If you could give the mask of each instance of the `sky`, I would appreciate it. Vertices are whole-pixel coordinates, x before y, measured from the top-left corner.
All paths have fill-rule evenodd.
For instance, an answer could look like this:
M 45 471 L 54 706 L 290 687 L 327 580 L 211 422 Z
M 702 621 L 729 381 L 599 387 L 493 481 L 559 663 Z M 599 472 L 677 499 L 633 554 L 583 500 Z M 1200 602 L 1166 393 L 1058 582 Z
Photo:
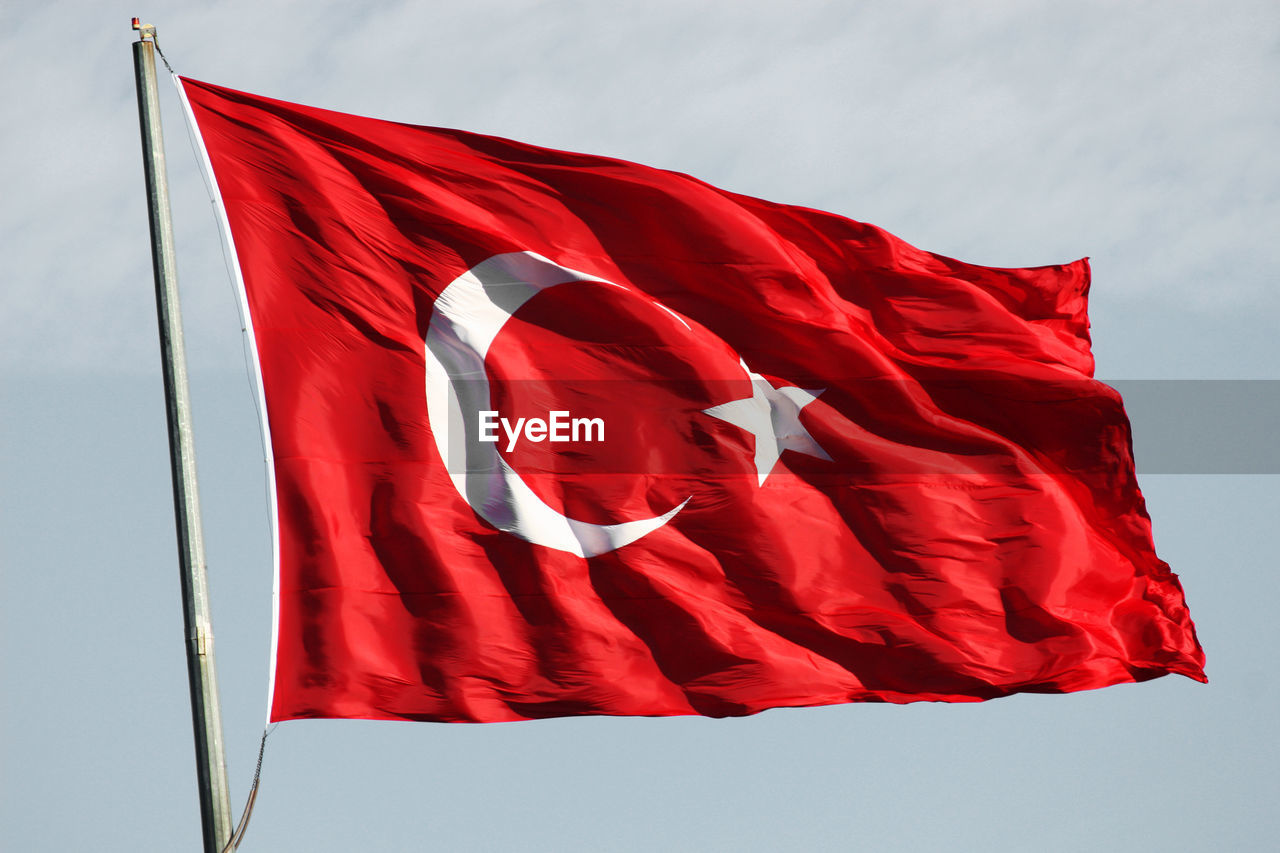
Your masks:
M 901 2 L 478 2 L 472 3 L 172 2 L 145 7 L 100 1 L 0 5 L 0 257 L 0 749 L 0 847 L 12 851 L 195 849 L 199 830 L 163 406 L 130 45 L 132 15 L 158 26 L 161 46 L 179 74 L 278 98 L 411 123 L 455 127 L 684 171 L 727 189 L 870 221 L 925 249 L 977 263 L 1015 267 L 1092 258 L 1091 322 L 1098 373 L 1131 397 L 1135 450 L 1160 556 L 1180 575 L 1207 655 L 1208 686 L 1178 677 L 1066 696 L 1021 696 L 973 705 L 856 705 L 771 711 L 745 720 L 579 718 L 486 726 L 306 720 L 279 725 L 268 739 L 261 795 L 242 850 L 1125 850 L 1259 849 L 1280 835 L 1276 682 L 1268 674 L 1280 637 L 1271 606 L 1280 594 L 1271 533 L 1279 516 L 1280 318 L 1280 7 L 1273 3 Z M 233 810 L 240 814 L 265 717 L 272 578 L 264 467 L 235 301 L 214 218 L 172 85 L 161 82 Z

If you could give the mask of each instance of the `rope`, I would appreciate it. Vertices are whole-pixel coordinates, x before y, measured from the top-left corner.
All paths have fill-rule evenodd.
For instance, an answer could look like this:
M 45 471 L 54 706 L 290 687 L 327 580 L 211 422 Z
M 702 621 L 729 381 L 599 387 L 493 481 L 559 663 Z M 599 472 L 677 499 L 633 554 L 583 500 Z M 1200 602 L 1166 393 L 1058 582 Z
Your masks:
M 231 837 L 221 853 L 228 853 L 238 849 L 247 828 L 256 800 L 258 792 L 267 737 L 275 728 L 274 724 L 266 727 L 263 732 L 252 782 L 243 813 Z
M 150 38 L 165 67 L 171 74 L 175 73 L 172 68 L 160 47 L 158 42 L 158 38 L 153 27 Z
M 204 186 L 219 238 L 219 243 L 227 284 L 238 311 L 241 329 L 242 364 L 247 382 L 246 386 L 252 398 L 253 408 L 259 427 L 259 440 L 264 467 L 270 464 L 263 422 L 263 412 L 259 406 L 256 392 L 257 384 L 247 325 L 244 315 L 244 307 L 239 297 L 233 264 L 222 222 L 218 212 L 219 200 L 206 172 L 205 159 L 198 146 L 195 128 L 190 120 L 185 120 L 183 124 L 188 142 Z M 170 69 L 173 83 L 181 91 L 182 84 L 177 74 Z M 265 487 L 265 505 L 270 506 L 272 497 L 269 486 Z

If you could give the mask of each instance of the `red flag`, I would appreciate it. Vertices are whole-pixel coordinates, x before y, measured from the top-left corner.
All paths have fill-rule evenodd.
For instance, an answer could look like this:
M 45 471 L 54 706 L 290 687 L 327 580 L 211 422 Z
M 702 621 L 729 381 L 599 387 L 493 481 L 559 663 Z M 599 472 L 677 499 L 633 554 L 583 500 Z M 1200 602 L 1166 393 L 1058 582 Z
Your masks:
M 862 701 L 979 700 L 1020 692 L 1066 692 L 1178 673 L 1203 681 L 1202 656 L 1178 581 L 1156 554 L 1133 467 L 1128 423 L 1117 393 L 1094 380 L 1086 313 L 1087 262 L 1020 270 L 975 266 L 921 251 L 866 223 L 726 192 L 681 174 L 451 130 L 405 125 L 309 108 L 186 80 L 182 83 L 218 185 L 241 271 L 266 401 L 278 513 L 277 632 L 271 716 L 493 721 L 585 714 L 741 716 L 772 707 Z

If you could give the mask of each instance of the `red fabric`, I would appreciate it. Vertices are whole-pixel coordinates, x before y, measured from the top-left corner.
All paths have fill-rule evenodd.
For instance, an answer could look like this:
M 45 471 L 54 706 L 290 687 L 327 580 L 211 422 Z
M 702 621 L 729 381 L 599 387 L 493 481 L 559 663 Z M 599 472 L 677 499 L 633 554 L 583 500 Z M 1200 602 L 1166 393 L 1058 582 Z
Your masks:
M 861 701 L 980 700 L 1018 692 L 1068 692 L 1177 673 L 1203 681 L 1202 656 L 1177 578 L 1156 555 L 1133 467 L 1128 422 L 1117 393 L 1094 379 L 1086 312 L 1087 262 L 1019 270 L 975 266 L 921 251 L 875 227 L 830 214 L 736 195 L 677 173 L 450 130 L 404 125 L 309 108 L 185 80 L 184 85 L 217 178 L 244 277 L 266 396 L 277 484 L 280 542 L 277 661 L 271 716 L 493 721 L 585 714 L 742 716 L 772 707 Z M 426 414 L 424 347 L 436 297 L 460 275 L 491 256 L 528 251 L 610 282 L 554 287 L 529 300 L 495 339 L 485 362 L 497 408 L 532 417 L 554 408 L 603 414 L 607 440 L 595 446 L 524 442 L 503 456 L 545 503 L 568 515 L 604 525 L 659 514 L 690 498 L 668 524 L 626 546 L 587 558 L 530 542 L 485 523 L 450 480 Z M 830 459 L 786 448 L 761 485 L 752 433 L 703 411 L 753 394 L 740 361 L 775 387 L 822 392 L 798 414 L 802 426 Z

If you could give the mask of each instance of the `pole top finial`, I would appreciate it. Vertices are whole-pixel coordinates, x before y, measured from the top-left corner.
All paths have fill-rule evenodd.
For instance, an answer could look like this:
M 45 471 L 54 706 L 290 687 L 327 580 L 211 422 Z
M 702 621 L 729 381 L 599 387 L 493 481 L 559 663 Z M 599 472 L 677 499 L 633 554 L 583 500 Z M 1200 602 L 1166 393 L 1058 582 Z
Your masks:
M 142 24 L 137 16 L 131 19 L 131 25 L 132 29 L 139 32 L 140 40 L 155 40 L 156 33 L 156 29 L 154 25 L 146 24 Z

